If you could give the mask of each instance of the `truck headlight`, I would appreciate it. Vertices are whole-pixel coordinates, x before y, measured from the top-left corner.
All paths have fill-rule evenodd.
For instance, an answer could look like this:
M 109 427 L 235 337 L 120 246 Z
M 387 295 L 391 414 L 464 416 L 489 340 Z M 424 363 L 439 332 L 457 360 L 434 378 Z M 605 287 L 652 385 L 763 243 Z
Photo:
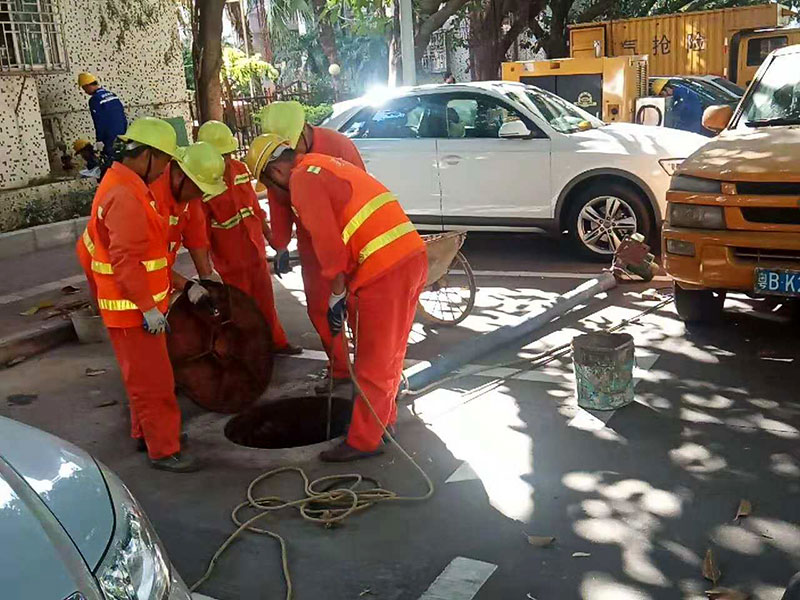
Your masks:
M 677 158 L 675 159 L 661 159 L 658 161 L 660 165 L 666 174 L 671 177 L 677 169 L 685 159 L 681 158 Z
M 672 177 L 670 185 L 669 191 L 717 194 L 721 194 L 721 188 L 722 184 L 720 181 L 684 175 L 676 175 Z
M 668 221 L 671 226 L 688 228 L 711 229 L 725 229 L 724 207 L 693 204 L 669 203 L 668 210 Z
M 171 567 L 164 549 L 145 513 L 121 481 L 112 473 L 101 466 L 102 473 L 107 483 L 115 513 L 115 530 L 110 544 L 95 574 L 101 589 L 106 600 L 144 600 L 189 599 L 189 594 L 179 577 L 170 573 Z M 178 589 L 170 589 L 173 585 Z

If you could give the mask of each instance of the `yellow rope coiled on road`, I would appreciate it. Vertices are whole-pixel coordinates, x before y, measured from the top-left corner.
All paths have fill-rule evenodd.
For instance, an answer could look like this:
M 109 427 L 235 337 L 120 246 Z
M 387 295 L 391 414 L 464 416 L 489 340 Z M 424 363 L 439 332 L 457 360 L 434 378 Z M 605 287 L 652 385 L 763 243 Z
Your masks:
M 293 466 L 280 467 L 263 473 L 251 481 L 247 489 L 247 499 L 232 510 L 231 517 L 237 528 L 223 543 L 213 555 L 203 576 L 191 586 L 191 592 L 195 591 L 210 578 L 218 560 L 231 544 L 245 531 L 267 535 L 277 540 L 280 545 L 283 576 L 286 582 L 286 600 L 293 600 L 293 588 L 289 567 L 286 541 L 278 534 L 254 525 L 261 519 L 283 509 L 297 509 L 305 520 L 330 527 L 357 512 L 384 501 L 402 501 L 409 502 L 428 500 L 434 494 L 434 484 L 428 475 L 391 435 L 378 417 L 356 378 L 349 351 L 350 339 L 344 327 L 342 331 L 347 366 L 356 390 L 384 431 L 384 435 L 418 471 L 426 483 L 427 491 L 423 496 L 400 496 L 395 492 L 378 486 L 364 490 L 357 489 L 363 482 L 372 480 L 356 473 L 329 475 L 311 481 L 303 469 Z M 256 487 L 270 478 L 284 472 L 296 472 L 303 480 L 305 496 L 289 502 L 277 496 L 256 496 Z M 246 509 L 255 510 L 257 514 L 243 521 L 239 514 Z M 319 490 L 324 484 L 347 485 L 329 490 Z

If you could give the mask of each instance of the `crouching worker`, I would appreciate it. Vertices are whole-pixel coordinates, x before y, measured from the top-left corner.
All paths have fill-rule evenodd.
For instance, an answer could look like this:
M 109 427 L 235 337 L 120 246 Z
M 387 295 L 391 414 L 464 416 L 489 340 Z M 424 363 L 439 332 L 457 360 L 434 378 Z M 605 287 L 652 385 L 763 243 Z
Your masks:
M 271 332 L 274 352 L 279 354 L 294 355 L 302 353 L 302 348 L 290 343 L 279 319 L 276 308 L 269 265 L 266 254 L 266 245 L 269 228 L 266 222 L 266 215 L 259 205 L 246 164 L 233 158 L 232 154 L 238 147 L 238 142 L 226 125 L 219 121 L 208 121 L 198 129 L 197 140 L 212 144 L 224 157 L 224 178 L 228 189 L 222 194 L 205 196 L 199 205 L 204 213 L 210 245 L 211 257 L 224 282 L 238 288 L 254 299 L 265 319 Z
M 356 396 L 347 438 L 337 447 L 320 455 L 322 461 L 345 462 L 380 454 L 384 427 L 393 426 L 397 419 L 396 400 L 408 340 L 419 295 L 426 281 L 427 261 L 424 243 L 394 196 L 381 183 L 359 168 L 340 159 L 320 154 L 297 155 L 287 140 L 274 134 L 264 134 L 254 141 L 247 159 L 255 177 L 266 186 L 288 191 L 292 209 L 300 226 L 308 233 L 313 251 L 326 279 L 332 281 L 328 304 L 328 323 L 335 343 L 344 343 L 341 333 L 347 312 L 354 327 L 356 351 L 354 367 L 356 379 L 377 416 L 373 415 L 364 398 Z
M 185 472 L 196 470 L 196 464 L 180 447 L 181 416 L 174 392 L 174 377 L 167 351 L 165 330 L 170 288 L 170 279 L 167 243 L 167 223 L 160 214 L 148 184 L 157 179 L 177 153 L 176 132 L 167 122 L 147 117 L 134 121 L 120 139 L 125 143 L 121 160 L 113 164 L 104 177 L 94 197 L 90 219 L 77 249 L 117 358 L 130 404 L 133 437 L 144 440 L 152 467 L 168 471 Z
M 199 142 L 184 148 L 179 148 L 176 157 L 166 168 L 161 176 L 150 186 L 159 211 L 168 224 L 168 258 L 171 271 L 172 289 L 185 292 L 194 305 L 209 294 L 202 284 L 203 280 L 221 282 L 221 278 L 214 270 L 209 258 L 209 242 L 206 232 L 206 224 L 202 209 L 202 198 L 225 193 L 226 187 L 223 177 L 225 168 L 223 157 L 211 144 Z M 190 280 L 173 268 L 182 245 L 187 248 L 199 277 Z

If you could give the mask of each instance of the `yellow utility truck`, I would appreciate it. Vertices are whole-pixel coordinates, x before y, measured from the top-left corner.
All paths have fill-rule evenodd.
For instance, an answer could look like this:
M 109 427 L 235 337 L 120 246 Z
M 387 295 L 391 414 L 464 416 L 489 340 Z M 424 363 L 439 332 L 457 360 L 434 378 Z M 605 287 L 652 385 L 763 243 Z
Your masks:
M 570 26 L 570 57 L 578 59 L 648 55 L 650 76 L 711 75 L 722 76 L 744 88 L 751 82 L 759 66 L 773 50 L 800 42 L 800 27 L 790 25 L 798 13 L 785 6 L 772 3 L 750 6 L 578 24 Z

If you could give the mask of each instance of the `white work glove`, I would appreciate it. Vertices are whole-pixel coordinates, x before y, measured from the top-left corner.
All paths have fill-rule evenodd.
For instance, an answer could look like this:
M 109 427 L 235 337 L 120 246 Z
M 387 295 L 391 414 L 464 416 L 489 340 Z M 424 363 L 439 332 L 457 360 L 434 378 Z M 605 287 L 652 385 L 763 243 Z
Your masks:
M 143 313 L 143 327 L 149 334 L 157 335 L 165 332 L 168 328 L 167 320 L 165 316 L 157 307 L 154 307 Z
M 209 297 L 209 293 L 207 289 L 198 282 L 193 280 L 191 280 L 186 283 L 184 290 L 190 302 L 195 305 L 205 298 Z
M 212 269 L 212 271 L 208 276 L 201 277 L 201 281 L 209 281 L 221 284 L 224 283 L 220 275 L 217 271 Z
M 102 152 L 103 151 L 105 146 L 103 141 L 97 141 L 95 145 L 95 147 L 98 152 Z

